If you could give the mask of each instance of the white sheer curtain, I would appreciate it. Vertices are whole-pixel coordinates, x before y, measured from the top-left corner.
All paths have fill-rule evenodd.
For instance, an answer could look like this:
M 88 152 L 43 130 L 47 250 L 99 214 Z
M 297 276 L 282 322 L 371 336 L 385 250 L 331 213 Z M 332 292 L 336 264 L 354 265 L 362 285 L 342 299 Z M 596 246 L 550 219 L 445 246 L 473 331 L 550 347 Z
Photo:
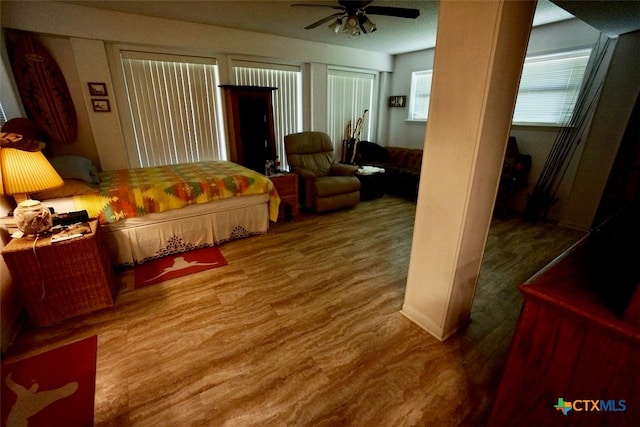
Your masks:
M 127 141 L 127 148 L 129 156 L 131 167 L 142 167 L 221 159 L 226 159 L 220 101 L 218 70 L 215 59 L 153 54 L 127 51 L 121 53 L 121 59 L 135 141 Z
M 287 65 L 241 61 L 237 60 L 232 62 L 236 85 L 272 87 L 278 88 L 273 93 L 274 128 L 276 148 L 276 152 L 279 157 L 283 170 L 288 168 L 284 146 L 284 136 L 291 133 L 301 132 L 302 128 L 302 93 L 301 89 L 302 79 L 300 67 Z

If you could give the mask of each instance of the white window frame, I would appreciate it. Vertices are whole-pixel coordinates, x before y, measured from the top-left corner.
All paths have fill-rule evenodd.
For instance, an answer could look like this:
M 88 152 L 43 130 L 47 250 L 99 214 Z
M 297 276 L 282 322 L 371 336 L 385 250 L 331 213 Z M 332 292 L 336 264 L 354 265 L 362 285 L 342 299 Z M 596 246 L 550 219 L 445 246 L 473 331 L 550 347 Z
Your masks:
M 411 84 L 409 102 L 408 116 L 407 120 L 411 122 L 426 122 L 428 118 L 428 115 L 430 99 L 431 86 L 433 74 L 433 70 L 425 70 L 413 71 L 411 75 Z M 422 98 L 420 103 L 418 98 Z

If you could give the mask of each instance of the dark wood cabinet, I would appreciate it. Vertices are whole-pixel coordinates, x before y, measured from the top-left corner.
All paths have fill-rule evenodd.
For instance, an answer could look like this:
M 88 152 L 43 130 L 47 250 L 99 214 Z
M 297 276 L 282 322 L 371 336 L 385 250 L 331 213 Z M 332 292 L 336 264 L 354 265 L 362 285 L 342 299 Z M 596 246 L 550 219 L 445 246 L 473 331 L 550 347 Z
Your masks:
M 272 93 L 278 88 L 268 87 L 220 85 L 224 92 L 226 114 L 227 118 L 227 129 L 229 141 L 229 160 L 261 173 L 265 173 L 265 160 L 275 160 L 276 153 L 273 114 Z

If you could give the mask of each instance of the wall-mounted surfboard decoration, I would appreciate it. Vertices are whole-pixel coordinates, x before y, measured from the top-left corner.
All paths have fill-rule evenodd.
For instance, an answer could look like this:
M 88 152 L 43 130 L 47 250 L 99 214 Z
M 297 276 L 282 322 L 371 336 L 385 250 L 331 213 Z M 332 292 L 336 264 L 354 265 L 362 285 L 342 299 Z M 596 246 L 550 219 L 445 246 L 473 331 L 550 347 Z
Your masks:
M 75 141 L 77 136 L 77 117 L 67 84 L 61 71 L 55 60 L 45 48 L 39 43 L 35 37 L 27 33 L 12 31 L 9 38 L 12 69 L 21 98 L 29 117 L 33 119 L 49 136 L 52 142 L 65 143 L 71 143 Z

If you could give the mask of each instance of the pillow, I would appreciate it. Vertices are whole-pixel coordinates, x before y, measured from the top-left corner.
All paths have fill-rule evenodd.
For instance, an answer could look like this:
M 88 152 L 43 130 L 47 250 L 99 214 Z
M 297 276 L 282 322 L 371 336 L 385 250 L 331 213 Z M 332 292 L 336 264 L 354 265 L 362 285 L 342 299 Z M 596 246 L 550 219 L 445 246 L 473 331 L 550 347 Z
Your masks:
M 63 179 L 79 179 L 91 184 L 99 184 L 100 182 L 97 169 L 91 162 L 89 159 L 83 157 L 71 155 L 52 157 L 49 161 Z
M 55 189 L 29 194 L 32 198 L 40 201 L 48 199 L 68 197 L 80 195 L 99 193 L 99 188 L 97 185 L 89 184 L 83 180 L 73 179 L 65 179 L 63 186 Z

